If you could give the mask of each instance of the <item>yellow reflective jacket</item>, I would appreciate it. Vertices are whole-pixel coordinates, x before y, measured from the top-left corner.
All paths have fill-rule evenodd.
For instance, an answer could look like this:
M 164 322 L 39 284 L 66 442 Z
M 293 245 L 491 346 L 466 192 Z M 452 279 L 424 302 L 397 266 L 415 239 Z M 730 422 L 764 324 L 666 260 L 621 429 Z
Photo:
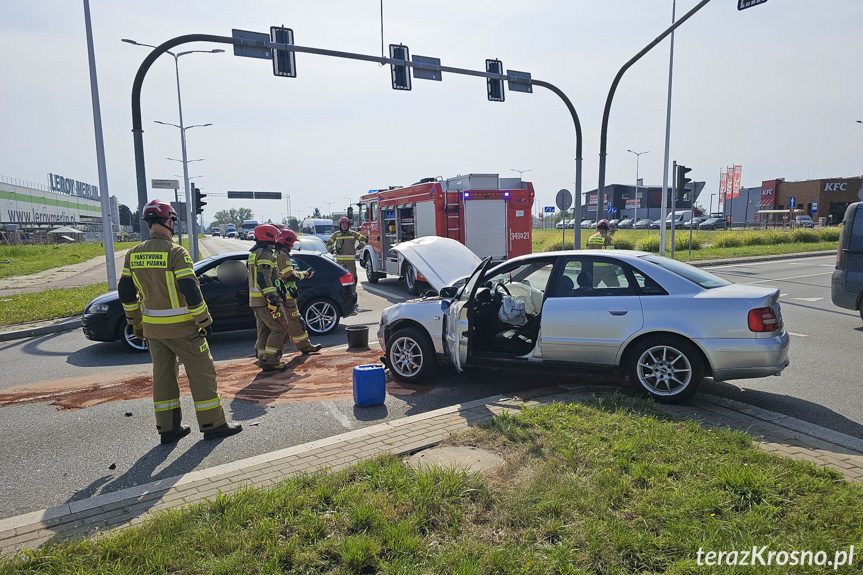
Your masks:
M 273 250 L 265 246 L 261 246 L 252 250 L 248 258 L 249 304 L 251 308 L 267 306 L 267 295 L 276 295 L 275 281 L 278 277 L 278 271 Z
M 285 299 L 294 299 L 297 292 L 296 283 L 298 281 L 304 279 L 308 276 L 307 272 L 300 271 L 295 269 L 291 261 L 289 252 L 281 248 L 277 248 L 277 266 L 279 271 L 279 275 L 285 286 L 286 290 Z
M 122 277 L 131 277 L 138 293 L 138 302 L 123 303 L 126 316 L 134 322 L 143 321 L 144 337 L 155 339 L 168 339 L 185 337 L 198 332 L 198 323 L 210 319 L 206 303 L 201 297 L 201 303 L 192 309 L 188 307 L 185 297 L 177 287 L 177 281 L 186 278 L 194 280 L 196 289 L 200 290 L 197 277 L 192 266 L 193 262 L 186 249 L 175 243 L 170 236 L 159 231 L 153 231 L 149 239 L 132 248 L 125 256 Z
M 340 262 L 354 260 L 356 251 L 363 248 L 366 244 L 366 238 L 356 231 L 349 229 L 345 232 L 340 229 L 332 234 L 326 245 L 327 249 L 336 256 L 336 260 Z
M 603 235 L 599 232 L 597 232 L 588 238 L 586 245 L 587 249 L 594 249 L 613 248 L 613 240 L 610 235 Z

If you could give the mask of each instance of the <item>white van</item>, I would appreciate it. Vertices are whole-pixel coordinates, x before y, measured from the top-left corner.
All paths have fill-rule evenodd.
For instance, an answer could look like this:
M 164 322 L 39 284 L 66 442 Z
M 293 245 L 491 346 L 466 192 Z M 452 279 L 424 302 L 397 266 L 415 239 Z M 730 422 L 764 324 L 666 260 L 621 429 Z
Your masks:
M 676 211 L 667 215 L 666 222 L 666 228 L 670 228 L 673 224 L 676 229 L 680 229 L 684 227 L 684 224 L 691 220 L 691 210 L 684 210 L 682 211 Z
M 335 223 L 330 219 L 307 218 L 302 222 L 301 231 L 303 234 L 316 236 L 325 242 L 330 239 L 335 230 Z

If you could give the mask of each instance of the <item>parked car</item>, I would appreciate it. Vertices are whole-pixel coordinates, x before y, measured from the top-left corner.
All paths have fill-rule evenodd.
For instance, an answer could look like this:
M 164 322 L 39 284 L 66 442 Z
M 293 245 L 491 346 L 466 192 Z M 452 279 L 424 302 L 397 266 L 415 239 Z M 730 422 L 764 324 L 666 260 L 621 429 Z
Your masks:
M 634 223 L 634 220 L 630 218 L 628 218 L 621 220 L 618 224 L 618 228 L 621 229 L 631 229 Z
M 650 222 L 649 227 L 649 229 L 659 229 L 661 228 L 663 223 L 661 219 L 657 219 Z
M 298 304 L 307 328 L 312 335 L 322 335 L 332 332 L 338 325 L 341 318 L 355 313 L 357 298 L 350 272 L 327 258 L 311 253 L 292 253 L 292 262 L 297 269 L 304 271 L 311 269 L 315 272 L 313 277 L 297 282 L 300 292 Z M 255 318 L 248 304 L 248 277 L 246 267 L 248 252 L 234 252 L 214 256 L 195 263 L 193 267 L 201 285 L 201 290 L 213 319 L 212 330 L 218 332 L 256 328 Z M 142 351 L 147 349 L 146 342 L 136 339 L 127 322 L 116 290 L 95 298 L 85 307 L 82 323 L 84 335 L 90 340 L 107 342 L 121 340 L 131 349 Z
M 735 284 L 701 269 L 647 252 L 619 250 L 610 253 L 593 250 L 534 253 L 516 258 L 491 268 L 489 257 L 481 261 L 461 287 L 431 283 L 441 296 L 397 304 L 382 311 L 378 335 L 387 367 L 396 379 L 406 382 L 430 381 L 439 362 L 451 363 L 459 373 L 467 366 L 523 366 L 532 369 L 555 366 L 570 371 L 608 369 L 627 376 L 633 386 L 662 402 L 680 402 L 693 395 L 706 375 L 721 381 L 777 375 L 788 365 L 789 337 L 783 325 L 777 288 Z M 467 266 L 456 264 L 452 255 L 413 245 L 414 253 L 404 253 L 431 282 L 458 278 Z
M 684 229 L 698 229 L 700 223 L 708 219 L 704 217 L 696 217 L 691 220 L 683 224 Z
M 843 218 L 835 268 L 831 280 L 831 299 L 834 305 L 845 309 L 858 310 L 863 320 L 863 202 L 857 202 L 849 205 Z
M 648 219 L 641 219 L 639 220 L 633 224 L 633 228 L 636 229 L 649 229 L 652 222 L 652 220 Z
M 609 220 L 609 225 L 611 229 L 615 229 L 619 227 L 620 220 L 618 219 L 613 219 Z
M 814 228 L 815 225 L 813 219 L 808 215 L 798 215 L 795 219 L 797 226 L 807 228 Z
M 596 222 L 588 219 L 589 220 L 583 220 L 581 223 L 581 229 L 588 229 L 595 228 Z
M 704 230 L 726 230 L 728 226 L 727 220 L 723 218 L 709 218 L 699 224 L 699 229 Z

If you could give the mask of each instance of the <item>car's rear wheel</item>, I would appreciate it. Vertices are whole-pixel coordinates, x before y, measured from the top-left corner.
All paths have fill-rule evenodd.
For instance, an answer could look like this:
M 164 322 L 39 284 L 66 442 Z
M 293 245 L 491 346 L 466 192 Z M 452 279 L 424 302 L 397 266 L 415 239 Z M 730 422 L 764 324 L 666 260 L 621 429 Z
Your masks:
M 148 351 L 148 345 L 146 340 L 142 340 L 135 337 L 133 327 L 124 320 L 123 318 L 119 323 L 118 330 L 118 338 L 130 349 L 137 352 L 144 352 Z
M 397 380 L 407 383 L 415 383 L 431 378 L 437 366 L 433 345 L 428 336 L 416 328 L 404 328 L 398 330 L 389 337 L 386 347 L 386 356 L 388 365 L 393 375 Z
M 681 338 L 656 336 L 642 340 L 628 353 L 627 374 L 630 382 L 636 389 L 649 395 L 657 401 L 664 403 L 679 403 L 691 397 L 698 389 L 704 379 L 704 366 L 700 355 L 693 345 Z
M 405 279 L 406 285 L 410 294 L 415 296 L 419 294 L 419 290 L 416 269 L 409 263 L 404 263 L 403 274 Z
M 317 335 L 324 335 L 329 333 L 336 329 L 340 321 L 340 313 L 335 303 L 326 298 L 317 298 L 310 301 L 302 312 L 302 317 L 305 322 L 307 330 Z
M 374 271 L 373 267 L 372 258 L 367 255 L 364 260 L 364 266 L 369 283 L 373 284 L 377 284 L 380 278 L 378 274 Z

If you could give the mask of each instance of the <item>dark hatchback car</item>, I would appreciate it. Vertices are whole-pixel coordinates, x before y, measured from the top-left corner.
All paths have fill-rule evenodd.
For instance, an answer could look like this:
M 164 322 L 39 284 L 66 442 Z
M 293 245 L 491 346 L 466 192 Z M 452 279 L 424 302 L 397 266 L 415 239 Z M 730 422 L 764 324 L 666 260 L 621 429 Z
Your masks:
M 709 218 L 699 224 L 698 228 L 704 230 L 723 230 L 727 229 L 727 221 L 723 218 Z
M 349 271 L 328 259 L 312 253 L 292 253 L 291 258 L 295 268 L 302 271 L 314 270 L 313 277 L 299 282 L 299 309 L 308 329 L 314 336 L 332 332 L 338 325 L 342 317 L 351 315 L 356 311 L 357 297 L 353 287 L 353 279 Z M 201 286 L 201 290 L 213 319 L 212 330 L 218 332 L 256 328 L 255 318 L 248 304 L 248 274 L 246 268 L 247 252 L 232 252 L 207 258 L 193 265 Z M 82 319 L 83 332 L 88 339 L 98 341 L 122 341 L 130 348 L 142 351 L 147 349 L 145 343 L 135 338 L 131 328 L 127 323 L 117 292 L 113 291 L 93 299 L 86 307 Z

